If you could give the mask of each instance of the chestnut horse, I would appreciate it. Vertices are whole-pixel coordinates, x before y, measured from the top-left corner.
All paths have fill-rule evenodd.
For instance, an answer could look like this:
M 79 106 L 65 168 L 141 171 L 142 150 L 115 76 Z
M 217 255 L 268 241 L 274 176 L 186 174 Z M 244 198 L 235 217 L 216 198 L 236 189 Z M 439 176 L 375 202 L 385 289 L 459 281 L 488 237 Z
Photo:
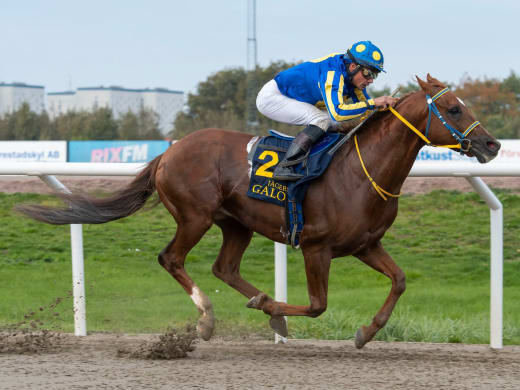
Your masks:
M 325 173 L 309 187 L 303 207 L 306 222 L 300 240 L 307 279 L 309 305 L 299 306 L 275 301 L 242 278 L 239 271 L 242 256 L 255 231 L 274 241 L 286 243 L 285 211 L 282 207 L 247 197 L 249 167 L 246 149 L 252 138 L 250 134 L 216 129 L 206 129 L 189 134 L 148 164 L 126 188 L 110 197 L 99 199 L 76 194 L 62 196 L 69 206 L 62 209 L 31 205 L 18 207 L 20 211 L 35 219 L 53 224 L 104 223 L 130 215 L 142 207 L 155 190 L 177 223 L 176 237 L 158 255 L 159 263 L 177 280 L 191 297 L 200 313 L 197 329 L 202 339 L 209 340 L 215 327 L 211 301 L 195 284 L 184 268 L 185 257 L 214 223 L 219 226 L 223 234 L 223 243 L 212 270 L 215 275 L 249 299 L 247 307 L 262 310 L 270 316 L 271 327 L 282 336 L 288 335 L 284 316 L 303 316 L 316 317 L 326 311 L 329 269 L 332 258 L 352 255 L 390 279 L 392 284 L 388 297 L 369 325 L 360 327 L 355 338 L 356 347 L 361 348 L 386 324 L 400 296 L 405 290 L 405 275 L 382 246 L 381 239 L 396 218 L 399 199 L 388 195 L 399 193 L 420 149 L 425 145 L 425 138 L 412 132 L 393 112 L 383 111 L 375 114 L 363 124 L 356 140 L 342 145 Z M 464 154 L 476 157 L 482 164 L 496 157 L 500 144 L 475 119 L 462 102 L 440 82 L 428 75 L 427 82 L 417 78 L 421 90 L 406 95 L 398 101 L 394 111 L 423 132 L 428 128 L 427 136 L 432 143 L 438 145 L 453 144 L 451 129 L 467 130 L 460 140 Z M 432 100 L 434 96 L 437 118 L 428 114 Z M 385 189 L 382 197 L 374 187 Z

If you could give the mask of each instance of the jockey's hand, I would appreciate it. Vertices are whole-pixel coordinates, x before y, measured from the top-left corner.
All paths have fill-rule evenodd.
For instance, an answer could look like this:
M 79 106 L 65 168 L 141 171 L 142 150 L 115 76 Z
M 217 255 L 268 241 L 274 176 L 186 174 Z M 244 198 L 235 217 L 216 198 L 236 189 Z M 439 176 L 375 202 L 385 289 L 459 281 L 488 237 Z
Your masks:
M 390 96 L 380 96 L 382 97 L 375 98 L 374 101 L 376 108 L 381 109 L 386 109 L 391 106 L 392 107 L 394 107 L 397 102 L 398 99 Z

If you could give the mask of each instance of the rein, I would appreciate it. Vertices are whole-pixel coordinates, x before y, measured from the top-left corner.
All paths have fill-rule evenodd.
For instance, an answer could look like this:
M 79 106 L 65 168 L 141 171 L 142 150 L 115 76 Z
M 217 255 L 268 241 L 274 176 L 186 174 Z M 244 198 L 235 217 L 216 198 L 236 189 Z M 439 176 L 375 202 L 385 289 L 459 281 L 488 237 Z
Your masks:
M 392 194 L 388 192 L 378 185 L 370 175 L 367 170 L 363 161 L 362 157 L 360 153 L 359 147 L 357 139 L 357 135 L 355 135 L 354 138 L 356 150 L 362 167 L 364 171 L 364 172 L 374 188 L 377 192 L 383 199 L 383 200 L 387 201 L 389 199 L 386 197 L 397 197 L 401 196 L 401 193 L 396 195 L 397 194 Z
M 468 152 L 471 148 L 471 141 L 466 138 L 480 123 L 478 120 L 469 125 L 464 132 L 460 132 L 454 128 L 443 118 L 435 104 L 435 100 L 436 100 L 450 90 L 446 87 L 431 98 L 427 93 L 426 100 L 428 107 L 428 120 L 425 132 L 425 134 L 422 133 L 393 108 L 390 106 L 388 108 L 394 115 L 427 144 L 435 147 L 456 148 L 460 149 L 461 154 L 464 152 Z M 459 144 L 451 145 L 434 145 L 428 138 L 429 130 L 431 122 L 431 115 L 432 111 Z M 367 171 L 360 152 L 356 134 L 354 136 L 355 146 L 362 167 L 367 177 L 376 191 L 382 198 L 383 200 L 387 201 L 389 197 L 398 197 L 402 194 L 392 194 L 386 191 L 377 184 Z
M 427 144 L 431 146 L 437 147 L 454 148 L 461 149 L 461 152 L 468 152 L 471 148 L 471 141 L 466 138 L 480 123 L 478 120 L 469 125 L 464 132 L 460 132 L 454 128 L 443 118 L 435 104 L 435 100 L 436 100 L 450 90 L 446 87 L 432 97 L 426 94 L 426 101 L 428 105 L 428 120 L 425 132 L 425 134 L 423 134 L 410 123 L 392 107 L 388 107 L 390 111 L 409 128 L 414 132 Z M 436 117 L 437 117 L 458 143 L 453 145 L 434 145 L 428 138 L 429 130 L 431 122 L 431 115 L 432 111 Z

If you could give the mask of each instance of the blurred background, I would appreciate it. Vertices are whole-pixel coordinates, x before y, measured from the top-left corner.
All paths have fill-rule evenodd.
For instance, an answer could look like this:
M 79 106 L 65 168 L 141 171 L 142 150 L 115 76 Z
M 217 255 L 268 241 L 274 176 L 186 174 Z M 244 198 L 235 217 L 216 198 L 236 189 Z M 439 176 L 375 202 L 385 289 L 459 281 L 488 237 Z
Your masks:
M 515 32 L 520 3 L 506 0 L 473 0 L 422 2 L 408 0 L 395 2 L 336 0 L 319 2 L 307 0 L 176 1 L 154 0 L 146 2 L 121 0 L 78 2 L 60 0 L 8 2 L 2 6 L 2 28 L 4 39 L 0 40 L 0 140 L 110 140 L 177 139 L 200 128 L 219 127 L 264 134 L 269 127 L 295 134 L 298 128 L 274 123 L 255 111 L 254 100 L 259 89 L 279 71 L 299 62 L 346 50 L 354 41 L 371 40 L 384 51 L 386 73 L 377 78 L 370 91 L 375 97 L 400 86 L 403 93 L 416 88 L 415 75 L 425 78 L 428 73 L 449 85 L 473 110 L 478 118 L 499 138 L 520 138 L 520 79 L 518 75 L 520 60 Z

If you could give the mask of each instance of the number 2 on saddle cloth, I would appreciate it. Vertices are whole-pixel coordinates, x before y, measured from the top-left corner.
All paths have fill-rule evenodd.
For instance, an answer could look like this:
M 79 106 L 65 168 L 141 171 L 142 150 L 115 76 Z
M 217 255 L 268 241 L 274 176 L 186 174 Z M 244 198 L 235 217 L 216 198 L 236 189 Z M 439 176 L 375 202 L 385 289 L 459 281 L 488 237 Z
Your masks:
M 302 206 L 308 186 L 312 180 L 318 177 L 326 170 L 332 159 L 334 153 L 326 153 L 344 136 L 337 133 L 326 133 L 312 148 L 307 156 L 295 166 L 294 171 L 305 176 L 297 181 L 291 182 L 273 179 L 273 171 L 277 164 L 282 161 L 293 138 L 269 129 L 270 135 L 262 138 L 254 137 L 248 145 L 248 159 L 252 169 L 250 177 L 250 182 L 247 194 L 250 197 L 275 204 L 286 208 L 286 218 L 288 243 L 297 248 L 299 244 L 299 240 L 304 223 Z

